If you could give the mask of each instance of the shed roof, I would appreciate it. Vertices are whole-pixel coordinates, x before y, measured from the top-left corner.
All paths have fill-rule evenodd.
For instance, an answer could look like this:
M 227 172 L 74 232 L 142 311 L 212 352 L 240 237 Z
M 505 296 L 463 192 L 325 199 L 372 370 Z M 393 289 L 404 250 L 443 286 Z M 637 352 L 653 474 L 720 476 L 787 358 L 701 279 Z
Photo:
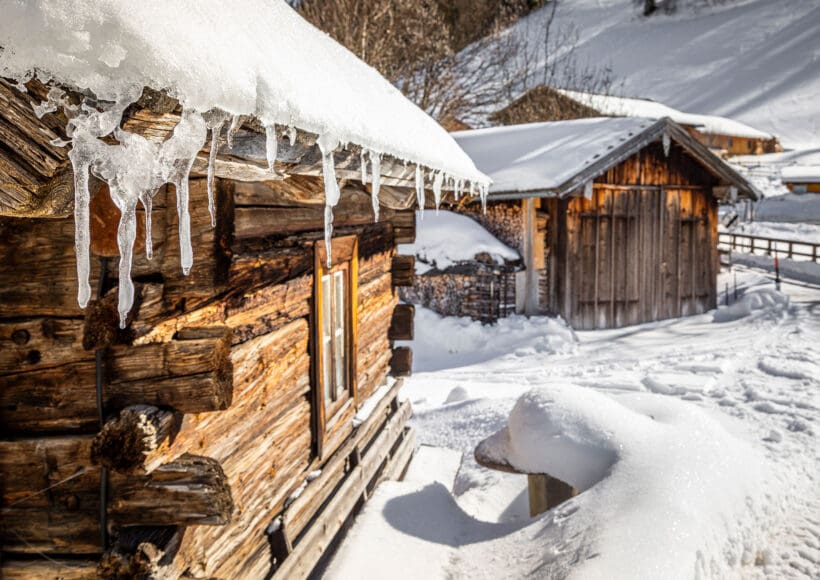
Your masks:
M 791 166 L 783 167 L 781 171 L 781 177 L 783 182 L 790 183 L 820 183 L 820 166 L 794 165 Z
M 679 124 L 693 127 L 704 134 L 721 135 L 736 137 L 762 139 L 772 139 L 774 136 L 735 120 L 719 116 L 687 113 L 650 99 L 622 97 L 561 89 L 555 89 L 561 94 L 595 110 L 604 115 L 627 117 L 639 117 L 657 119 L 667 117 Z
M 288 125 L 323 136 L 330 142 L 351 143 L 460 178 L 487 182 L 444 129 L 404 96 L 379 73 L 303 19 L 282 0 L 177 0 L 170 2 L 163 0 L 33 0 L 25 2 L 3 2 L 0 36 L 0 75 L 23 80 L 35 70 L 41 80 L 51 79 L 61 85 L 82 91 L 92 91 L 100 99 L 117 100 L 143 86 L 166 91 L 188 109 L 203 112 L 217 108 L 233 114 L 251 115 L 265 124 Z
M 458 142 L 473 159 L 479 168 L 493 179 L 489 194 L 496 199 L 511 199 L 527 197 L 569 196 L 611 167 L 624 160 L 652 142 L 661 140 L 665 134 L 720 180 L 721 184 L 736 187 L 739 193 L 752 197 L 758 197 L 750 183 L 678 125 L 667 118 L 656 120 L 637 118 L 602 117 L 567 121 L 535 123 L 458 132 L 453 134 Z

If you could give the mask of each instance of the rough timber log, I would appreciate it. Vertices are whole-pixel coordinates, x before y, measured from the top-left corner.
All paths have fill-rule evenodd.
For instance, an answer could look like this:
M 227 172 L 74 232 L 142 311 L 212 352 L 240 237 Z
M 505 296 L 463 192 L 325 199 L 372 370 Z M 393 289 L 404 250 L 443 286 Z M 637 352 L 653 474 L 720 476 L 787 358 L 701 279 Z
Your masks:
M 4 580 L 98 580 L 98 562 L 94 560 L 70 560 L 49 558 L 45 559 L 40 558 L 29 560 L 11 560 L 5 559 L 0 566 L 0 571 Z
M 415 256 L 403 255 L 394 256 L 391 271 L 392 273 L 393 285 L 397 287 L 408 286 L 412 286 L 414 281 L 415 273 Z
M 99 521 L 101 469 L 90 462 L 93 436 L 74 436 L 0 441 L 0 469 L 5 476 L 0 493 L 0 540 L 4 551 L 23 553 L 94 554 L 102 552 Z M 181 525 L 218 524 L 228 521 L 232 507 L 231 493 L 219 464 L 210 458 L 185 455 L 158 468 L 150 475 L 139 476 L 109 473 L 109 522 L 115 527 L 144 524 L 157 525 Z
M 392 340 L 413 340 L 413 324 L 415 309 L 412 304 L 399 304 L 394 309 L 389 330 L 389 338 Z
M 115 473 L 110 475 L 109 482 L 111 497 L 108 507 L 109 517 L 120 525 L 126 526 L 139 525 L 221 525 L 230 521 L 233 505 L 230 488 L 220 464 L 214 459 L 186 454 L 171 462 L 158 467 L 148 477 L 140 478 Z
M 100 370 L 103 378 L 103 399 L 106 410 L 115 411 L 130 405 L 143 404 L 172 407 L 182 413 L 197 413 L 224 409 L 230 406 L 233 396 L 233 370 L 229 355 L 231 336 L 225 327 L 203 329 L 182 329 L 170 342 L 130 346 L 118 346 L 105 350 Z M 0 392 L 0 419 L 5 430 L 10 432 L 43 431 L 96 430 L 98 419 L 95 396 L 95 383 L 98 369 L 94 357 L 90 357 L 58 366 L 3 376 L 4 387 Z
M 412 349 L 409 347 L 397 347 L 393 349 L 390 361 L 390 372 L 393 377 L 404 377 L 412 375 Z
M 52 144 L 54 140 L 64 139 L 66 118 L 60 113 L 49 113 L 38 119 L 32 107 L 45 96 L 47 89 L 36 81 L 29 82 L 29 92 L 21 92 L 10 82 L 0 77 L 0 143 L 5 144 L 0 155 L 0 216 L 31 217 L 52 217 L 69 215 L 73 206 L 73 178 L 67 158 L 68 150 Z
M 163 452 L 167 449 L 170 437 L 178 430 L 181 416 L 168 409 L 161 409 L 147 405 L 134 405 L 121 410 L 116 416 L 108 420 L 94 440 L 91 451 L 91 457 L 94 462 L 123 473 L 150 473 L 161 465 Z

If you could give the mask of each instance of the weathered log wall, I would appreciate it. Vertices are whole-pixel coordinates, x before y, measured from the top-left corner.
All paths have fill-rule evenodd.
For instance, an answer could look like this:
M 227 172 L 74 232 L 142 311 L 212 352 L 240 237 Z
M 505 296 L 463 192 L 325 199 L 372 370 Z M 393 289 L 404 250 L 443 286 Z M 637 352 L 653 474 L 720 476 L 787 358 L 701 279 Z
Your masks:
M 548 236 L 550 253 L 556 260 L 550 267 L 556 278 L 549 281 L 550 311 L 562 314 L 574 328 L 585 329 L 618 327 L 648 321 L 700 313 L 716 306 L 717 251 L 716 246 L 717 206 L 712 190 L 715 180 L 676 145 L 666 157 L 660 144 L 653 144 L 596 179 L 592 199 L 577 197 L 559 202 L 557 210 L 557 235 Z
M 55 563 L 38 573 L 47 578 L 57 567 L 83 578 L 89 567 L 60 563 L 60 554 L 85 555 L 93 562 L 109 549 L 99 570 L 133 575 L 137 565 L 162 571 L 165 576 L 263 577 L 273 566 L 271 542 L 266 530 L 311 472 L 323 466 L 314 451 L 311 381 L 311 331 L 314 242 L 322 238 L 323 209 L 313 198 L 317 179 L 301 177 L 263 186 L 217 182 L 217 229 L 210 228 L 204 179 L 191 181 L 191 223 L 195 261 L 189 277 L 180 273 L 174 189 L 158 193 L 153 214 L 155 255 L 150 261 L 137 251 L 134 264 L 135 304 L 124 330 L 117 328 L 117 257 L 111 257 L 111 231 L 97 231 L 92 249 L 92 285 L 101 294 L 84 312 L 77 307 L 73 220 L 0 219 L 0 421 L 3 427 L 0 449 L 3 574 L 36 569 L 19 558 L 32 558 L 35 550 L 49 555 Z M 357 387 L 359 404 L 377 391 L 389 374 L 397 285 L 405 283 L 406 269 L 396 257 L 396 241 L 412 241 L 415 221 L 406 213 L 383 209 L 382 221 L 373 224 L 369 193 L 345 187 L 335 218 L 336 233 L 359 236 Z M 353 433 L 353 405 L 334 430 L 336 447 Z M 159 527 L 178 529 L 170 543 L 154 544 Z M 109 205 L 98 199 L 91 212 L 110 213 Z M 102 525 L 112 536 L 108 545 L 103 544 Z M 366 435 L 374 438 L 385 416 Z M 101 485 L 108 490 L 107 500 L 100 498 Z

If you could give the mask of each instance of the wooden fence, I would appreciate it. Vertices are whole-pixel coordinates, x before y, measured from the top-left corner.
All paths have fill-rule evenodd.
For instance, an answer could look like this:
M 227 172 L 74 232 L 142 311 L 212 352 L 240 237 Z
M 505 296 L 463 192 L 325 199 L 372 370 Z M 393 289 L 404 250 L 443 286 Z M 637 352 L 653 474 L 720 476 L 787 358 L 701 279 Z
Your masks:
M 784 257 L 792 260 L 817 262 L 820 244 L 795 240 L 772 238 L 732 233 L 719 233 L 719 249 L 737 251 L 744 253 Z

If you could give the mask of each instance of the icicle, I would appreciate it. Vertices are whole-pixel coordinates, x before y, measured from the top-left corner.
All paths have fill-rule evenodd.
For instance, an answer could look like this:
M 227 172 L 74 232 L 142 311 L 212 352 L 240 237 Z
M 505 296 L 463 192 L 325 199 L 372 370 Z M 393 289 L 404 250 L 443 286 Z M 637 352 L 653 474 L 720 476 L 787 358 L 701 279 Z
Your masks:
M 439 171 L 434 174 L 433 183 L 434 202 L 435 204 L 437 214 L 438 212 L 441 200 L 441 191 L 442 185 L 444 178 L 444 174 Z
M 469 195 L 470 197 L 474 197 L 475 195 L 475 185 L 474 181 L 470 181 L 469 186 Z
M 361 177 L 362 185 L 366 185 L 367 181 L 367 168 L 366 153 L 366 149 L 362 148 L 360 155 L 360 161 Z
M 145 211 L 145 246 L 146 256 L 148 260 L 152 260 L 153 256 L 152 233 L 152 204 L 153 196 L 151 191 L 144 191 L 139 197 Z
M 416 164 L 415 173 L 416 192 L 416 196 L 421 218 L 423 221 L 425 201 L 425 197 L 424 180 L 422 170 L 420 166 Z
M 266 157 L 270 173 L 275 173 L 275 162 L 277 154 L 278 142 L 275 124 L 265 125 L 266 139 Z
M 120 329 L 126 328 L 127 316 L 133 304 L 134 288 L 131 278 L 131 271 L 133 256 L 133 248 L 136 235 L 136 200 L 131 199 L 124 193 L 119 193 L 115 190 L 111 190 L 112 198 L 120 208 L 121 214 L 117 236 L 118 246 L 120 255 L 119 268 L 118 297 L 118 310 L 120 318 Z M 118 200 L 119 196 L 123 199 Z
M 667 158 L 669 154 L 671 146 L 671 140 L 670 135 L 665 130 L 663 134 L 662 141 L 664 154 Z
M 327 134 L 322 134 L 316 142 L 322 154 L 322 165 L 325 196 L 325 220 L 324 229 L 327 260 L 327 266 L 330 267 L 332 263 L 331 250 L 331 241 L 333 229 L 333 207 L 338 203 L 340 196 L 340 192 L 335 173 L 335 164 L 333 153 L 338 144 L 338 140 Z
M 239 129 L 241 125 L 241 115 L 234 115 L 231 120 L 231 123 L 227 132 L 226 136 L 227 146 L 229 150 L 233 149 L 233 139 L 235 135 Z
M 293 125 L 289 125 L 287 129 L 287 135 L 289 142 L 290 147 L 293 147 L 295 145 L 297 136 L 297 130 Z
M 584 197 L 589 200 L 591 200 L 593 195 L 593 182 L 592 180 L 588 180 L 584 185 Z
M 381 177 L 380 172 L 380 155 L 370 150 L 369 155 L 371 162 L 372 173 L 371 196 L 372 205 L 376 222 L 378 221 L 379 213 L 379 200 L 378 196 L 380 188 L 380 181 Z
M 216 223 L 214 197 L 215 167 L 215 161 L 218 155 L 219 143 L 219 139 L 224 121 L 216 124 L 211 130 L 211 144 L 209 154 L 207 173 L 208 208 L 211 221 L 211 226 L 215 227 Z
M 482 212 L 486 214 L 487 208 L 488 184 L 483 183 L 479 185 L 479 193 L 481 200 Z
M 463 185 L 463 181 L 459 178 L 456 183 L 455 190 L 455 201 L 459 201 L 460 198 L 462 193 Z
M 75 217 L 75 246 L 78 281 L 78 302 L 81 308 L 86 308 L 91 295 L 91 289 L 89 281 L 90 265 L 90 233 L 89 214 L 90 194 L 88 185 L 89 177 L 89 164 L 79 160 L 80 154 L 80 149 L 73 149 L 69 154 L 73 167 L 74 177 L 75 207 L 74 211 Z

